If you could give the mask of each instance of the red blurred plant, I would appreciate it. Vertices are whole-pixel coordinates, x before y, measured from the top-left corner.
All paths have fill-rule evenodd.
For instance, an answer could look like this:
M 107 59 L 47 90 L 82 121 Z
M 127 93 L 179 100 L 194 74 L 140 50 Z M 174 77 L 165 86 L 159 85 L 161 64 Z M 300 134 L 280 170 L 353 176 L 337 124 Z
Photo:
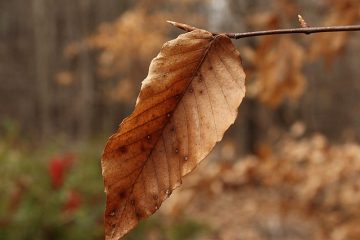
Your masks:
M 74 155 L 70 153 L 66 153 L 66 154 L 56 156 L 50 159 L 48 167 L 48 170 L 53 188 L 57 189 L 63 185 L 64 178 L 65 174 L 71 167 L 72 166 L 75 159 Z
M 69 213 L 72 212 L 80 207 L 81 203 L 81 197 L 79 193 L 75 190 L 70 190 L 68 194 L 67 199 L 63 207 L 63 212 Z
M 16 183 L 13 193 L 11 195 L 10 199 L 9 204 L 6 210 L 6 214 L 0 218 L 0 227 L 3 226 L 8 225 L 11 220 L 13 215 L 17 210 L 27 189 L 27 185 L 26 182 L 21 179 L 19 179 Z

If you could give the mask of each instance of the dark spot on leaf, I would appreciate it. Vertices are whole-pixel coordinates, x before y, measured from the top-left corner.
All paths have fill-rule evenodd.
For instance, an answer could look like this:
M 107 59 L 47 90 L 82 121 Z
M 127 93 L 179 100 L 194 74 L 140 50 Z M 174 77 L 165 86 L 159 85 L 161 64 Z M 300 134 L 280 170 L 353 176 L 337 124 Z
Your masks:
M 119 149 L 120 152 L 123 153 L 127 153 L 128 150 L 126 146 L 120 146 Z
M 115 210 L 112 210 L 109 214 L 110 217 L 114 217 L 115 215 Z
M 142 217 L 142 213 L 140 211 L 136 211 L 135 214 L 138 219 L 141 219 Z
M 175 153 L 178 153 L 179 151 L 177 147 L 175 150 Z
M 120 191 L 118 195 L 120 199 L 124 199 L 126 196 L 126 191 L 122 191 L 121 193 Z
M 212 66 L 208 66 L 210 67 L 208 68 L 210 71 L 214 69 L 213 68 Z
M 202 94 L 203 94 L 203 90 L 200 90 L 199 93 Z
M 170 130 L 171 132 L 175 132 L 175 127 L 171 127 Z
M 167 197 L 169 197 L 171 195 L 172 191 L 168 189 L 166 190 L 164 191 L 166 192 L 164 192 Z
M 152 194 L 152 198 L 156 201 L 158 200 L 158 195 L 154 194 L 153 196 Z

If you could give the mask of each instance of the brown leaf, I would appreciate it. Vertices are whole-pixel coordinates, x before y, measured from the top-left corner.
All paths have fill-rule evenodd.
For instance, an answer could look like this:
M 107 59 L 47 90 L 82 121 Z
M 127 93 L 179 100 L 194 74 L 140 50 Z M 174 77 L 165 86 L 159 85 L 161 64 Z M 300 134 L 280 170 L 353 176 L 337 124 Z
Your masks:
M 158 56 L 152 60 L 147 78 L 143 81 L 134 112 L 122 122 L 117 132 L 109 140 L 105 148 L 102 160 L 102 164 L 105 188 L 107 198 L 105 216 L 105 229 L 106 239 L 119 239 L 130 230 L 142 219 L 147 217 L 156 211 L 162 203 L 181 182 L 182 177 L 194 169 L 207 155 L 217 142 L 221 140 L 224 133 L 234 121 L 237 115 L 237 110 L 244 96 L 245 90 L 244 82 L 245 74 L 241 65 L 240 56 L 229 38 L 223 35 L 214 36 L 209 32 L 202 30 L 194 30 L 164 44 Z
M 272 39 L 263 39 L 255 50 L 245 49 L 244 56 L 252 63 L 256 73 L 255 80 L 252 85 L 249 86 L 249 94 L 257 97 L 263 103 L 271 107 L 278 107 L 284 100 L 288 98 L 293 100 L 297 100 L 301 96 L 304 91 L 306 83 L 305 79 L 301 71 L 304 63 L 305 54 L 304 49 L 291 38 L 287 36 L 285 36 L 275 39 L 271 35 Z
M 336 57 L 340 55 L 344 49 L 349 38 L 349 32 L 339 32 L 336 34 L 326 33 L 313 36 L 313 40 L 310 47 L 309 56 L 310 60 L 314 60 L 320 57 L 322 57 L 329 68 L 334 61 Z M 349 25 L 356 24 L 360 19 L 360 2 L 357 0 L 334 0 L 329 3 L 330 5 L 331 12 L 324 20 L 323 25 L 327 26 L 344 25 Z

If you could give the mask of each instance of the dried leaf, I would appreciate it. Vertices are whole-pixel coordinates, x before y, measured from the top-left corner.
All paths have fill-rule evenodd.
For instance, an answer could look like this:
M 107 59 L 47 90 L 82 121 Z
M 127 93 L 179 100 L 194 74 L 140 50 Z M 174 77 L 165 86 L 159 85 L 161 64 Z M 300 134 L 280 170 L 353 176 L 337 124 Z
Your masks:
M 301 71 L 305 60 L 305 54 L 304 49 L 291 38 L 287 36 L 283 36 L 275 40 L 272 35 L 272 38 L 262 39 L 257 48 L 253 50 L 249 49 L 245 49 L 244 53 L 244 57 L 248 59 L 253 65 L 255 74 L 255 80 L 252 85 L 249 86 L 249 94 L 258 98 L 263 103 L 271 107 L 278 107 L 286 99 L 296 100 L 303 94 L 306 83 L 305 78 Z
M 349 37 L 349 32 L 339 32 L 335 34 L 327 33 L 316 35 L 314 36 L 310 49 L 309 56 L 310 60 L 314 60 L 320 57 L 324 59 L 327 66 L 330 67 L 334 61 L 336 57 L 340 55 L 345 47 Z M 329 3 L 332 10 L 331 12 L 324 21 L 323 25 L 327 26 L 344 25 L 350 25 L 354 24 L 360 20 L 360 2 L 357 0 L 333 0 Z
M 141 90 L 133 113 L 121 123 L 118 131 L 109 140 L 104 151 L 102 162 L 104 180 L 107 197 L 105 216 L 105 229 L 106 239 L 119 239 L 130 230 L 142 219 L 147 217 L 156 211 L 162 203 L 181 182 L 182 177 L 194 169 L 207 155 L 217 142 L 221 140 L 224 133 L 234 121 L 237 115 L 237 110 L 244 96 L 245 90 L 244 82 L 245 76 L 241 63 L 239 54 L 228 37 L 221 35 L 214 36 L 209 32 L 202 30 L 196 30 L 181 35 L 176 39 L 165 43 L 157 57 L 152 60 L 147 78 L 143 81 Z
M 74 83 L 74 75 L 69 71 L 60 71 L 62 72 L 58 72 L 55 76 L 55 80 L 58 85 L 63 86 L 69 86 Z

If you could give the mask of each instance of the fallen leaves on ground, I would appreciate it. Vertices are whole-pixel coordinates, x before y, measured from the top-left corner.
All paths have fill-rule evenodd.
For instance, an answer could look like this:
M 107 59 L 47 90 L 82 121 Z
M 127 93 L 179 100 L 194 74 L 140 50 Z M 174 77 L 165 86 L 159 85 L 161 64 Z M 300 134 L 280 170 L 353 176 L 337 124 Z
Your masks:
M 183 188 L 179 189 L 165 206 L 164 212 L 170 216 L 186 215 L 211 226 L 213 230 L 212 234 L 204 239 L 268 240 L 272 239 L 287 240 L 335 240 L 360 239 L 360 232 L 358 226 L 360 222 L 360 145 L 356 143 L 348 143 L 336 145 L 329 144 L 324 136 L 315 133 L 313 137 L 300 139 L 285 137 L 272 147 L 273 151 L 268 154 L 260 156 L 248 156 L 240 159 L 234 163 L 217 161 L 203 165 L 196 174 L 192 174 L 186 181 Z

